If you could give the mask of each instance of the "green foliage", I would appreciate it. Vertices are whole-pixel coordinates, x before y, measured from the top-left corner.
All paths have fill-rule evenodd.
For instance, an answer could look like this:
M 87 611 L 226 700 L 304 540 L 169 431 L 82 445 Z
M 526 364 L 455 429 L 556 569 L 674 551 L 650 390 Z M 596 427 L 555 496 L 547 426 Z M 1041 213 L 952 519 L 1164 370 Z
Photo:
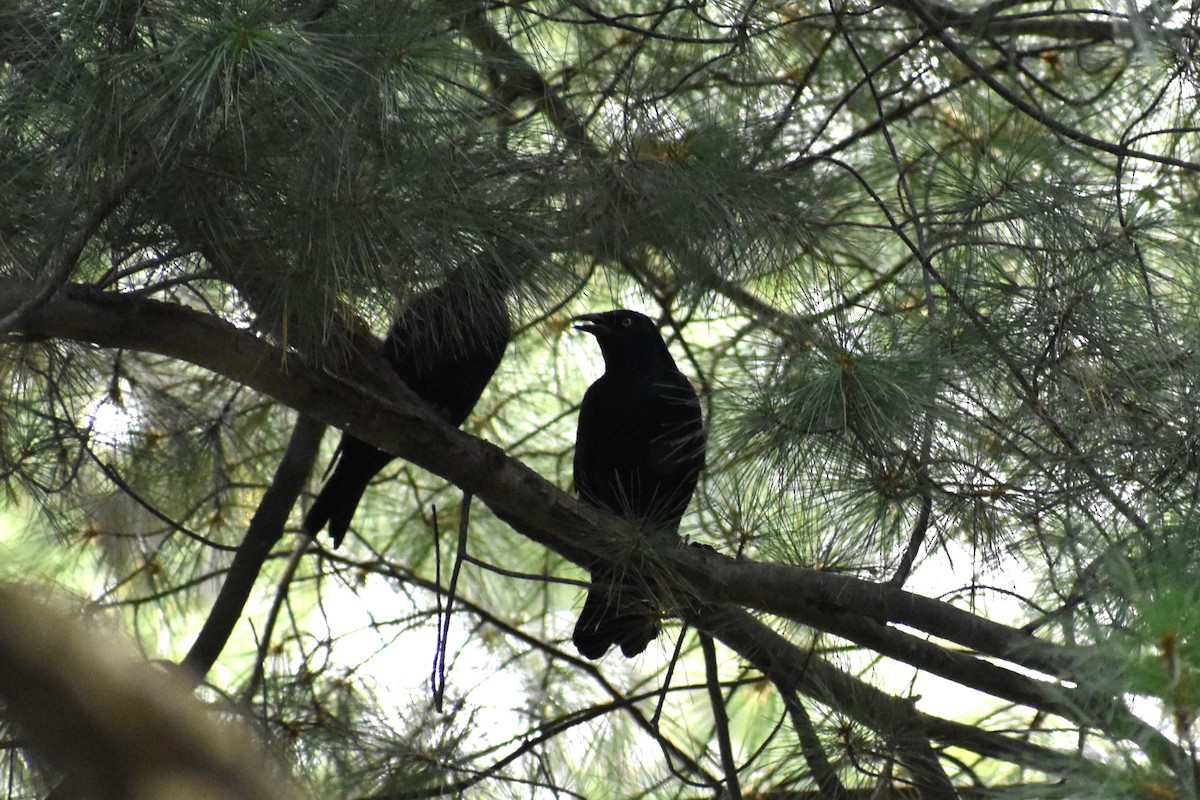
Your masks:
M 1049 4 L 652 4 L 197 0 L 14 0 L 0 7 L 0 469 L 7 498 L 34 522 L 6 540 L 6 575 L 55 586 L 118 621 L 150 658 L 181 659 L 206 621 L 256 514 L 268 515 L 297 416 L 274 399 L 176 358 L 80 343 L 38 326 L 37 313 L 72 284 L 173 304 L 252 332 L 279 348 L 281 364 L 315 364 L 359 387 L 366 330 L 382 335 L 395 312 L 455 274 L 478 302 L 503 270 L 517 325 L 503 364 L 465 428 L 569 491 L 576 404 L 602 366 L 593 345 L 571 335 L 570 315 L 625 305 L 651 314 L 705 403 L 709 462 L 681 533 L 739 559 L 750 578 L 696 587 L 652 541 L 619 546 L 671 588 L 663 635 L 640 660 L 581 663 L 568 640 L 587 572 L 441 477 L 397 459 L 376 477 L 339 552 L 295 535 L 311 494 L 288 499 L 240 621 L 209 676 L 208 700 L 230 699 L 326 795 L 694 797 L 739 783 L 741 797 L 930 790 L 928 765 L 954 786 L 997 797 L 1194 797 L 1200 599 L 1194 582 L 1200 434 L 1198 197 L 1193 8 L 1169 4 L 1101 12 Z M 455 558 L 463 558 L 447 645 L 446 696 L 433 705 L 435 635 Z M 731 597 L 764 624 L 745 643 L 714 622 Z M 15 749 L 6 766 L 13 798 L 35 782 Z M 719 668 L 707 670 L 694 628 L 718 638 Z M 335 440 L 331 432 L 304 485 L 315 491 Z

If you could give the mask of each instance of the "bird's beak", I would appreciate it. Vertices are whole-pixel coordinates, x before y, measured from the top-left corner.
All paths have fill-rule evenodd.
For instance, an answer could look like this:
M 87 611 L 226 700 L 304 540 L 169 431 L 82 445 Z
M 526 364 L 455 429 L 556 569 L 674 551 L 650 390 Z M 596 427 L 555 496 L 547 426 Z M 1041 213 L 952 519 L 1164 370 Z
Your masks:
M 608 329 L 601 314 L 585 314 L 572 318 L 574 329 L 594 334 Z

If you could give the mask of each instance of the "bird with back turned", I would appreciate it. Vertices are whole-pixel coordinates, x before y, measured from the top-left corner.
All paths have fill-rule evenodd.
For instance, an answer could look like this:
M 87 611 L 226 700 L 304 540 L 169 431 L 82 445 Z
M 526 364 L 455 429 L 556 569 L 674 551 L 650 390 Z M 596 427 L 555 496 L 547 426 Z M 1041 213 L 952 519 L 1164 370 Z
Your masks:
M 505 293 L 511 288 L 507 271 L 497 262 L 490 262 L 478 269 L 459 268 L 442 284 L 417 298 L 394 322 L 382 347 L 384 356 L 404 383 L 452 425 L 459 426 L 466 420 L 502 359 L 512 331 Z M 332 472 L 303 521 L 305 531 L 315 536 L 327 523 L 334 548 L 340 546 L 367 485 L 395 456 L 344 432 L 338 447 Z
M 596 337 L 605 363 L 605 373 L 587 389 L 580 408 L 574 464 L 574 481 L 580 497 L 590 504 L 637 521 L 648 529 L 676 532 L 694 491 L 704 463 L 705 436 L 699 399 L 687 378 L 679 371 L 653 320 L 639 313 L 625 309 L 576 317 L 576 328 Z M 574 630 L 573 642 L 582 655 L 595 660 L 616 643 L 627 658 L 642 653 L 661 630 L 658 611 L 650 589 L 633 570 L 599 559 L 591 568 L 592 578 L 585 604 Z

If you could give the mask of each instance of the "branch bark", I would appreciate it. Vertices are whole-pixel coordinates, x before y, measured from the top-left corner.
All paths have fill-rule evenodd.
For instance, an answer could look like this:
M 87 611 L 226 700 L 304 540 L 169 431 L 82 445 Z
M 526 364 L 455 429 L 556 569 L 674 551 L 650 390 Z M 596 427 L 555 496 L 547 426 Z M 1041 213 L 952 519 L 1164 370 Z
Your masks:
M 580 503 L 493 445 L 449 426 L 427 408 L 388 369 L 360 361 L 349 379 L 315 368 L 297 353 L 284 352 L 250 332 L 184 306 L 71 286 L 22 319 L 23 334 L 141 350 L 183 360 L 237 381 L 324 423 L 334 425 L 438 475 L 478 497 L 498 517 L 521 534 L 579 564 L 614 551 L 620 543 L 647 539 L 632 523 Z M 983 678 L 998 668 L 886 626 L 889 621 L 916 627 L 1032 669 L 1069 679 L 1075 662 L 1062 649 L 1026 633 L 975 616 L 947 604 L 884 585 L 789 566 L 730 559 L 697 547 L 679 547 L 677 541 L 652 539 L 649 551 L 663 568 L 660 579 L 672 586 L 686 622 L 721 639 L 784 689 L 796 689 L 859 720 L 898 742 L 910 771 L 928 785 L 933 796 L 945 796 L 948 784 L 926 737 L 946 736 L 961 746 L 966 735 L 999 757 L 1079 766 L 1075 759 L 1039 748 L 1032 754 L 1003 737 L 921 715 L 911 702 L 885 694 L 797 648 L 737 606 L 792 618 L 875 648 L 895 646 L 890 654 L 929 669 L 940 659 L 954 666 L 953 679 L 985 692 L 990 688 Z M 1024 703 L 1071 719 L 1084 728 L 1108 720 L 1107 712 L 1122 708 L 1115 698 L 1100 717 L 1088 702 L 1064 702 L 1070 693 L 1050 691 L 1042 683 L 1006 670 L 1005 677 Z M 25 293 L 37 289 L 33 282 L 0 279 L 0 315 L 20 304 Z M 1173 754 L 1172 744 L 1151 730 L 1127 728 L 1117 733 L 1133 737 L 1157 755 Z
M 238 548 L 213 606 L 201 630 L 182 663 L 194 680 L 201 682 L 216 661 L 232 633 L 261 570 L 275 544 L 281 539 L 287 519 L 307 479 L 318 450 L 324 426 L 308 417 L 301 416 L 297 421 L 281 462 L 249 525 L 245 536 Z

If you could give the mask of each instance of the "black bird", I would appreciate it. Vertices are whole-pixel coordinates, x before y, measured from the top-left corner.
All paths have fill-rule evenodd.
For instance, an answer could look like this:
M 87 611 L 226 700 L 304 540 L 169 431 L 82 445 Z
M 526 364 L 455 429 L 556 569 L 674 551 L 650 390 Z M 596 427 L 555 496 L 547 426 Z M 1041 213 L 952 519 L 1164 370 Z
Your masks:
M 503 266 L 485 266 L 483 275 L 470 276 L 463 268 L 455 272 L 441 285 L 418 298 L 394 322 L 385 341 L 383 353 L 404 383 L 456 427 L 465 421 L 503 357 L 511 332 L 506 296 L 509 285 Z M 336 453 L 336 466 L 304 519 L 304 529 L 314 536 L 327 522 L 334 548 L 340 546 L 367 484 L 395 457 L 349 434 L 343 434 Z
M 704 464 L 705 437 L 699 400 L 688 379 L 679 371 L 652 319 L 628 309 L 576 317 L 576 328 L 596 336 L 605 362 L 605 374 L 587 389 L 580 408 L 574 464 L 574 482 L 581 498 L 590 504 L 640 521 L 646 528 L 676 532 Z M 601 657 L 612 644 L 619 644 L 626 658 L 639 654 L 658 635 L 660 624 L 653 597 L 636 575 L 609 563 L 593 564 L 590 589 L 572 638 L 580 653 L 591 660 Z

